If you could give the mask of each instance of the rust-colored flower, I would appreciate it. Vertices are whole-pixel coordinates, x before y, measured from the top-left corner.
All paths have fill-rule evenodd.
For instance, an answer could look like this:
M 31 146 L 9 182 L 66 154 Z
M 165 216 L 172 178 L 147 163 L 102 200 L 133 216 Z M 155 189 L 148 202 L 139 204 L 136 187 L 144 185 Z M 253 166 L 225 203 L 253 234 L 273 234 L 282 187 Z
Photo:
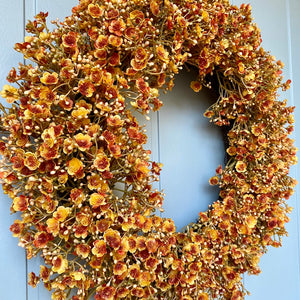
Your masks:
M 19 220 L 15 220 L 13 224 L 10 226 L 10 230 L 13 234 L 14 237 L 19 237 L 22 233 L 23 230 L 25 226 L 26 225 L 22 222 L 24 221 Z
M 60 255 L 53 258 L 51 264 L 52 262 L 52 268 L 51 268 L 53 272 L 58 272 L 56 273 L 61 274 L 65 272 L 68 267 L 68 260 L 62 257 L 64 256 Z
M 78 88 L 80 93 L 85 96 L 88 97 L 92 97 L 92 96 L 95 91 L 95 87 L 91 81 L 85 80 L 80 80 L 78 84 Z
M 55 72 L 51 73 L 47 72 L 45 72 L 41 78 L 40 80 L 43 84 L 47 85 L 51 85 L 59 83 L 58 82 L 58 74 Z
M 163 231 L 167 233 L 171 233 L 175 232 L 175 226 L 173 221 L 171 220 L 168 220 L 164 221 L 162 228 Z
M 117 48 L 118 46 L 119 48 L 122 44 L 123 40 L 120 36 L 113 35 L 113 34 L 109 36 L 108 41 L 109 44 Z
M 112 229 L 108 229 L 104 234 L 104 239 L 107 244 L 112 248 L 114 249 L 118 249 L 119 248 L 121 244 L 121 240 L 120 233 L 117 231 Z
M 103 35 L 99 35 L 94 45 L 96 49 L 101 49 L 105 48 L 108 44 L 108 36 Z
M 16 197 L 13 199 L 13 203 L 12 208 L 16 211 L 26 211 L 28 207 L 28 198 L 26 196 L 22 195 L 18 196 L 20 197 Z
M 98 4 L 89 4 L 88 7 L 88 11 L 90 15 L 94 18 L 98 18 L 103 15 L 103 10 L 100 8 Z
M 122 19 L 118 19 L 116 20 L 112 20 L 109 27 L 109 31 L 117 36 L 121 36 L 122 35 L 124 30 L 125 30 L 126 26 L 123 20 Z
M 239 173 L 243 173 L 246 172 L 247 168 L 247 167 L 246 163 L 242 161 L 238 161 L 236 164 L 235 169 L 236 167 L 236 169 Z
M 102 151 L 98 153 L 94 161 L 94 165 L 97 170 L 101 172 L 106 171 L 104 170 L 109 170 L 110 165 L 110 161 L 108 157 L 106 156 L 104 152 L 102 152 Z
M 40 272 L 39 274 L 40 278 L 44 281 L 42 282 L 46 282 L 49 281 L 50 275 L 50 269 L 45 266 L 41 265 L 40 268 Z
M 46 232 L 42 231 L 41 232 L 37 232 L 35 235 L 33 243 L 37 248 L 42 248 L 46 247 L 46 246 L 50 239 L 49 235 Z
M 108 192 L 109 188 L 106 182 L 102 180 L 100 176 L 97 174 L 93 175 L 88 178 L 88 187 L 90 190 L 94 190 L 94 189 L 101 193 L 105 193 Z
M 91 141 L 91 137 L 87 134 L 78 133 L 78 134 L 74 136 L 75 141 L 79 150 L 83 151 L 87 151 L 91 147 L 93 143 Z
M 199 92 L 202 88 L 202 84 L 198 81 L 192 81 L 190 87 L 191 85 L 191 87 L 195 92 Z
M 28 152 L 26 153 L 25 154 L 24 164 L 27 168 L 28 166 L 28 169 L 33 171 L 39 168 L 40 164 L 40 162 L 37 157 L 36 154 L 29 152 Z
M 77 255 L 83 258 L 87 258 L 90 252 L 90 248 L 91 249 L 89 245 L 83 244 L 79 244 L 75 247 L 75 251 Z
M 77 33 L 71 31 L 71 32 L 62 36 L 62 42 L 64 47 L 72 48 L 76 48 L 77 46 L 77 42 L 79 37 Z
M 105 241 L 101 240 L 96 240 L 93 244 L 92 252 L 95 256 L 100 257 L 101 257 L 107 253 L 106 245 Z
M 127 267 L 125 263 L 123 262 L 118 262 L 114 265 L 113 272 L 116 275 L 121 275 L 126 272 L 127 272 Z
M 95 295 L 95 300 L 113 300 L 116 291 L 114 287 L 110 286 L 104 286 L 98 289 Z

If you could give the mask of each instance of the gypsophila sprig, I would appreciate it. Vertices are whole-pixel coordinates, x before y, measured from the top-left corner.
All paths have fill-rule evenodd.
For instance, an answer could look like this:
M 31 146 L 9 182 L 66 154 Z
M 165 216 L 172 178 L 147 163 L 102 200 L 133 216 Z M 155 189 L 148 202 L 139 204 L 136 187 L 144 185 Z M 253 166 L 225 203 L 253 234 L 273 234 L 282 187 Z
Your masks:
M 25 27 L 29 34 L 22 43 L 17 43 L 14 48 L 32 63 L 11 69 L 0 95 L 12 105 L 8 108 L 1 106 L 0 176 L 4 191 L 12 199 L 11 212 L 20 212 L 20 219 L 15 220 L 10 229 L 26 252 L 28 260 L 40 254 L 44 261 L 39 274 L 29 273 L 29 284 L 34 287 L 42 281 L 47 289 L 53 290 L 52 299 L 58 300 L 113 299 L 221 299 L 242 300 L 246 293 L 241 280 L 243 273 L 259 274 L 258 261 L 269 245 L 276 247 L 281 246 L 281 237 L 286 234 L 285 226 L 291 209 L 285 202 L 292 194 L 296 181 L 288 176 L 290 166 L 296 163 L 296 150 L 289 136 L 293 129 L 293 109 L 277 99 L 278 89 L 288 89 L 290 81 L 283 83 L 281 72 L 283 64 L 260 47 L 261 42 L 260 31 L 252 21 L 250 5 L 233 6 L 226 0 L 118 0 L 81 0 L 63 23 L 53 22 L 56 26 L 51 32 L 46 25 L 47 13 L 40 13 Z M 148 138 L 143 128 L 132 113 L 137 110 L 149 118 L 149 112 L 159 110 L 163 103 L 159 99 L 159 90 L 171 90 L 174 84 L 174 77 L 185 64 L 198 68 L 198 76 L 191 83 L 191 88 L 198 93 L 203 86 L 210 86 L 207 75 L 214 74 L 218 80 L 220 93 L 217 102 L 204 113 L 217 126 L 230 126 L 227 152 L 230 159 L 225 167 L 218 167 L 209 184 L 220 186 L 220 196 L 207 212 L 200 212 L 198 222 L 190 224 L 185 232 L 177 232 L 173 220 L 154 215 L 156 209 L 162 209 L 163 194 L 152 186 L 158 180 L 162 164 L 150 161 L 150 151 L 143 148 Z

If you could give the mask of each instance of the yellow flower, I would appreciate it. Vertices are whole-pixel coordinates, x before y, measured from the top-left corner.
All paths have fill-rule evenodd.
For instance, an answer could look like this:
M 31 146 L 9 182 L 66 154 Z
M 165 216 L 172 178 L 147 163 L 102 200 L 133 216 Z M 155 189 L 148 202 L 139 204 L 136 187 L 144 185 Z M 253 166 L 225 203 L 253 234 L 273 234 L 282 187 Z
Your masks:
M 237 162 L 235 167 L 238 172 L 241 173 L 245 172 L 247 170 L 247 166 L 243 161 L 239 161 Z
M 100 206 L 105 204 L 106 203 L 105 198 L 102 194 L 97 193 L 93 193 L 90 197 L 89 201 L 90 205 L 92 205 L 93 208 L 96 208 Z
M 170 62 L 169 61 L 169 55 L 168 51 L 166 51 L 162 45 L 160 45 L 156 47 L 156 52 L 158 56 L 159 59 L 166 63 Z
M 67 208 L 63 206 L 59 206 L 56 211 L 55 213 L 54 211 L 53 217 L 59 221 L 60 222 L 66 221 L 65 220 L 71 211 L 71 209 L 69 208 Z
M 65 272 L 68 267 L 68 260 L 63 258 L 60 254 L 59 256 L 53 258 L 52 263 L 52 268 L 51 268 L 53 272 L 58 272 L 56 273 L 61 274 Z
M 83 280 L 84 282 L 86 279 L 86 277 L 82 272 L 76 271 L 71 273 L 71 277 L 75 279 L 77 281 Z
M 2 91 L 0 93 L 1 97 L 5 98 L 8 103 L 12 103 L 20 98 L 19 97 L 18 89 L 12 86 L 8 85 L 4 85 Z
M 80 162 L 80 160 L 76 158 L 72 158 L 69 162 L 68 160 L 67 167 L 67 171 L 69 175 L 74 175 L 83 169 L 83 164 L 81 160 Z
M 190 87 L 191 85 L 191 87 L 195 92 L 199 92 L 202 88 L 202 86 L 200 82 L 198 81 L 192 81 Z
M 56 84 L 58 81 L 58 74 L 56 72 L 50 73 L 49 72 L 45 72 L 40 80 L 43 83 L 47 85 L 49 85 Z

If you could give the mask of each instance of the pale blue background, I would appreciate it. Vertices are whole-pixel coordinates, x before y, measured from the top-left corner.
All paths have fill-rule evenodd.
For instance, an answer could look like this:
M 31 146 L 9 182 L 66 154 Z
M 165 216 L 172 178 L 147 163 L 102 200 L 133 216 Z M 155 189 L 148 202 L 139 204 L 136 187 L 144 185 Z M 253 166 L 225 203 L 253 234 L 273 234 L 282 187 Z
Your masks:
M 149 138 L 148 144 L 154 160 L 163 162 L 164 166 L 159 187 L 165 190 L 166 194 L 164 207 L 165 211 L 164 216 L 172 217 L 179 229 L 196 219 L 199 211 L 203 211 L 217 198 L 217 190 L 207 186 L 208 179 L 214 175 L 215 168 L 223 162 L 224 149 L 221 131 L 210 125 L 202 115 L 212 99 L 212 95 L 205 93 L 196 94 L 189 90 L 189 83 L 193 78 L 193 73 L 184 71 L 179 75 L 173 92 L 163 96 L 165 105 L 160 112 L 152 115 L 151 120 L 147 126 Z M 282 97 L 289 98 L 289 105 L 298 105 L 295 115 L 296 123 L 295 139 L 299 149 L 300 138 L 299 134 L 300 118 L 300 33 L 300 0 L 251 0 L 256 23 L 261 27 L 264 47 L 285 63 L 284 74 L 286 79 L 291 78 L 293 82 L 292 88 Z M 299 250 L 300 240 L 299 233 L 300 207 L 297 201 L 298 186 L 297 191 L 289 201 L 290 206 L 294 207 L 291 217 L 291 221 L 287 226 L 289 237 L 284 239 L 282 248 L 270 250 L 261 260 L 260 265 L 263 273 L 258 276 L 244 277 L 245 286 L 252 294 L 247 300 L 300 300 Z M 0 191 L 0 300 L 51 300 L 50 294 L 41 286 L 35 289 L 26 286 L 27 272 L 34 270 L 39 271 L 40 259 L 26 261 L 24 250 L 17 246 L 18 240 L 12 237 L 9 228 L 16 216 L 9 216 L 10 200 Z M 78 3 L 74 0 L 0 0 L 0 89 L 5 83 L 5 77 L 12 66 L 16 66 L 22 59 L 21 55 L 12 50 L 14 43 L 22 41 L 24 34 L 24 24 L 26 19 L 32 19 L 35 14 L 41 11 L 49 11 L 50 20 L 59 17 L 62 21 L 65 15 L 69 15 L 72 7 Z M 292 176 L 297 178 L 300 165 L 292 169 Z M 234 3 L 239 4 L 244 1 L 235 0 Z

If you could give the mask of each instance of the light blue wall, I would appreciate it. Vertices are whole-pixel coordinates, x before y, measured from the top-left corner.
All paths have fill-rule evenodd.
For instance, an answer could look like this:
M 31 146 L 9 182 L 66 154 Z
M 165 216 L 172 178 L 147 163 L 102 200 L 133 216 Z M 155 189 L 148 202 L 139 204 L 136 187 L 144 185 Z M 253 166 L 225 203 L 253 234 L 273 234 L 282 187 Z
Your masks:
M 147 125 L 149 139 L 148 146 L 152 151 L 152 159 L 165 163 L 158 188 L 165 189 L 166 194 L 164 207 L 165 211 L 164 216 L 172 217 L 179 228 L 195 220 L 199 211 L 203 211 L 217 198 L 217 191 L 207 185 L 207 181 L 214 173 L 215 168 L 223 162 L 224 149 L 221 132 L 209 124 L 202 114 L 214 97 L 208 93 L 195 94 L 187 88 L 194 74 L 184 71 L 178 77 L 173 92 L 162 96 L 165 105 L 160 112 L 152 115 L 151 120 Z M 294 134 L 299 149 L 300 139 L 300 57 L 300 0 L 252 0 L 253 14 L 257 23 L 261 29 L 264 47 L 285 63 L 284 74 L 286 78 L 291 78 L 293 82 L 292 88 L 283 96 L 289 99 L 290 105 L 297 105 L 295 116 L 296 122 L 296 130 Z M 289 237 L 284 239 L 282 248 L 270 250 L 261 260 L 262 275 L 244 278 L 245 287 L 252 293 L 248 300 L 300 300 L 300 272 L 299 263 L 300 227 L 300 204 L 296 202 L 299 191 L 299 185 L 295 194 L 289 201 L 290 206 L 294 207 L 288 227 Z M 9 215 L 10 200 L 0 191 L 0 300 L 51 300 L 51 295 L 41 286 L 35 289 L 26 286 L 27 272 L 34 270 L 38 272 L 40 263 L 39 259 L 26 261 L 24 249 L 17 247 L 17 240 L 10 235 L 9 228 L 15 217 Z M 70 14 L 71 7 L 77 4 L 77 0 L 0 0 L 0 88 L 5 84 L 5 77 L 12 66 L 16 66 L 23 59 L 19 54 L 12 50 L 14 43 L 22 41 L 24 33 L 24 22 L 40 11 L 49 11 L 49 19 L 62 18 Z M 298 178 L 300 166 L 292 168 L 292 176 Z M 235 5 L 245 1 L 234 0 Z

